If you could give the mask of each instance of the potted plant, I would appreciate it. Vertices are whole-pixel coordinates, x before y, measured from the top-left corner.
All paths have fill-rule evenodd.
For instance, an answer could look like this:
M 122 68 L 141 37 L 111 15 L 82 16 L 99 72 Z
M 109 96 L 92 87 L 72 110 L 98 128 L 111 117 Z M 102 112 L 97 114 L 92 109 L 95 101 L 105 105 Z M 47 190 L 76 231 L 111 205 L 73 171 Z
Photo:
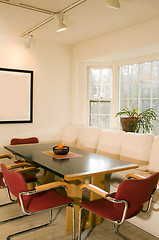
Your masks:
M 149 108 L 145 110 L 142 112 L 137 108 L 132 107 L 132 109 L 128 109 L 127 107 L 116 113 L 115 117 L 120 116 L 120 122 L 121 122 L 123 131 L 130 132 L 137 132 L 137 133 L 141 130 L 143 133 L 148 132 L 148 134 L 153 127 L 152 120 L 156 120 L 157 116 L 153 108 Z M 125 117 L 121 117 L 122 116 L 127 116 Z

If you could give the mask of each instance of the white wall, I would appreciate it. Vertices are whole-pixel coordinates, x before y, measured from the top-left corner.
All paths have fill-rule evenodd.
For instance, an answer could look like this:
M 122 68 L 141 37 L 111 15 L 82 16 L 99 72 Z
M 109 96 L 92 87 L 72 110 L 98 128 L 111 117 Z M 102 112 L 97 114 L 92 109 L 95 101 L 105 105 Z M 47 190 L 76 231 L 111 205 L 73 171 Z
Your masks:
M 12 137 L 20 137 L 37 136 L 40 141 L 50 140 L 54 139 L 54 135 L 58 135 L 61 127 L 70 121 L 71 89 L 71 48 L 67 46 L 43 41 L 34 40 L 32 47 L 28 49 L 24 47 L 22 40 L 17 37 L 8 36 L 4 35 L 0 35 L 0 67 L 16 69 L 34 70 L 33 85 L 33 123 L 17 124 L 0 124 L 0 153 L 4 152 L 3 145 L 8 145 Z M 7 92 L 6 97 L 3 101 L 7 101 Z
M 141 50 L 139 49 L 145 47 L 145 54 L 147 54 L 146 48 L 155 45 L 159 43 L 159 32 L 157 31 L 159 24 L 159 18 L 156 18 L 128 28 L 122 29 L 118 31 L 107 34 L 97 38 L 80 43 L 74 46 L 73 51 L 73 61 L 81 61 L 97 57 L 105 56 L 125 52 L 132 50 L 136 51 L 136 49 Z
M 128 28 L 122 29 L 118 31 L 107 34 L 100 37 L 95 38 L 76 45 L 73 47 L 72 70 L 72 77 L 73 81 L 72 86 L 72 122 L 78 123 L 85 124 L 84 120 L 85 108 L 86 102 L 83 100 L 87 93 L 84 93 L 88 83 L 82 83 L 82 81 L 87 81 L 83 73 L 85 66 L 85 62 L 95 62 L 102 61 L 102 62 L 110 65 L 114 62 L 125 59 L 137 58 L 146 55 L 159 53 L 159 31 L 157 31 L 159 24 L 159 17 Z M 113 80 L 115 87 L 118 83 L 118 75 L 114 74 L 116 75 Z M 117 103 L 114 104 L 115 108 L 111 111 L 114 113 L 117 112 Z M 111 127 L 115 129 L 115 126 Z M 117 97 L 117 92 L 115 94 Z

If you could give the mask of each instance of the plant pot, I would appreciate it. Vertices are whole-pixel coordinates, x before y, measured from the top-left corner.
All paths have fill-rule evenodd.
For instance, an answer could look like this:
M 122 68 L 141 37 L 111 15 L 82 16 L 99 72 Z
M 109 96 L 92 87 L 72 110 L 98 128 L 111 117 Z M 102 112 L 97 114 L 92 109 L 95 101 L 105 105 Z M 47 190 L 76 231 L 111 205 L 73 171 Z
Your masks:
M 124 118 L 120 118 L 120 121 L 122 126 L 122 130 L 128 132 L 135 132 L 136 124 L 138 122 L 138 118 L 133 117 L 131 118 L 126 117 Z

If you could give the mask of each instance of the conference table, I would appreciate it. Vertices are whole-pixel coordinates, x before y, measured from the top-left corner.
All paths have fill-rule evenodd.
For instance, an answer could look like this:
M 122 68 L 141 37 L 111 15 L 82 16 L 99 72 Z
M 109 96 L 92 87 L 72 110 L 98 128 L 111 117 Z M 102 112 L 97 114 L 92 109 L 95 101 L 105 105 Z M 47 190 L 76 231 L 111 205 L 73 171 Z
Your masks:
M 26 161 L 30 162 L 46 170 L 45 171 L 44 184 L 54 180 L 54 176 L 57 175 L 69 184 L 69 187 L 67 191 L 67 196 L 74 199 L 75 212 L 76 230 L 78 230 L 78 222 L 79 204 L 82 199 L 82 191 L 80 187 L 83 183 L 84 179 L 90 179 L 90 183 L 95 185 L 100 188 L 104 189 L 105 179 L 106 179 L 108 187 L 111 174 L 115 172 L 123 171 L 129 169 L 133 169 L 138 167 L 138 165 L 129 163 L 116 159 L 111 158 L 106 156 L 90 152 L 76 148 L 70 147 L 70 152 L 66 155 L 55 155 L 53 152 L 53 147 L 59 143 L 53 142 L 46 142 L 48 143 L 43 143 L 19 145 L 14 145 L 4 146 L 4 148 L 16 155 L 20 156 L 26 159 Z M 89 216 L 85 224 L 85 228 L 101 223 L 101 218 L 89 212 Z M 66 215 L 66 233 L 68 234 L 72 232 L 72 213 L 71 209 L 67 206 Z M 100 197 L 96 194 L 92 192 L 90 194 L 90 200 L 98 199 Z M 109 189 L 106 190 L 109 191 Z

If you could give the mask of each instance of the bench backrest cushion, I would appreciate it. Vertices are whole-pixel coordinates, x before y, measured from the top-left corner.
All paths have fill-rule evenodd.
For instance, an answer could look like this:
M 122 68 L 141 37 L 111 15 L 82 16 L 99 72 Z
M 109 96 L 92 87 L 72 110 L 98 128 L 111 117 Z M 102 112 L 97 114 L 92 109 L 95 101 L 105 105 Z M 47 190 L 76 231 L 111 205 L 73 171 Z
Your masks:
M 128 133 L 128 132 L 124 134 L 122 140 L 120 156 L 120 160 L 124 160 L 129 162 L 136 163 L 142 165 L 147 164 L 149 160 L 150 154 L 151 149 L 154 136 L 155 135 L 149 134 L 132 133 Z
M 66 145 L 74 147 L 76 147 L 78 134 L 79 134 L 80 126 L 78 125 L 73 124 L 69 124 L 65 126 L 63 131 L 62 138 L 62 142 Z
M 120 155 L 121 147 L 122 138 L 124 133 L 123 131 L 110 131 L 105 130 L 101 131 L 100 137 L 96 153 L 100 154 L 114 158 L 119 159 Z
M 159 136 L 155 136 L 153 142 L 150 155 L 149 163 L 148 167 L 148 171 L 152 173 L 154 172 L 158 172 L 159 170 Z
M 101 129 L 92 127 L 84 126 L 80 128 L 79 134 L 77 140 L 77 148 L 85 150 L 92 152 L 96 152 L 96 150 L 97 148 L 100 135 Z

